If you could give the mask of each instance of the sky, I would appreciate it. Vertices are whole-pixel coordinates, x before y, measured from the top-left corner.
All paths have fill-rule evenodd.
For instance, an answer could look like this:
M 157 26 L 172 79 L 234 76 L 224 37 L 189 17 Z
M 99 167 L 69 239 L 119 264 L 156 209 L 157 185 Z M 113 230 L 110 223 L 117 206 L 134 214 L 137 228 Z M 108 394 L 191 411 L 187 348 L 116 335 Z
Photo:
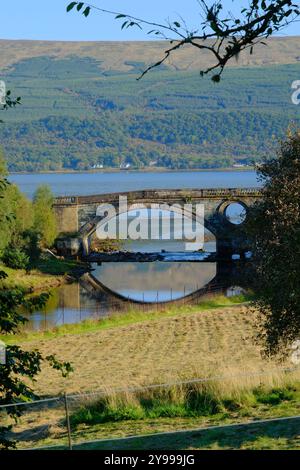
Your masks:
M 121 21 L 116 21 L 113 16 L 92 12 L 87 19 L 76 12 L 66 13 L 66 6 L 71 0 L 1 0 L 2 6 L 0 12 L 1 20 L 0 39 L 17 39 L 81 41 L 124 40 L 147 40 L 151 39 L 146 33 L 135 28 L 121 31 Z M 175 21 L 181 15 L 189 26 L 195 27 L 201 22 L 200 9 L 196 0 L 89 0 L 93 4 L 106 9 L 122 12 L 147 19 L 162 22 L 168 18 Z M 245 0 L 223 0 L 224 7 L 234 12 L 241 9 L 241 5 L 249 2 Z M 295 23 L 283 31 L 280 35 L 300 35 L 300 23 Z

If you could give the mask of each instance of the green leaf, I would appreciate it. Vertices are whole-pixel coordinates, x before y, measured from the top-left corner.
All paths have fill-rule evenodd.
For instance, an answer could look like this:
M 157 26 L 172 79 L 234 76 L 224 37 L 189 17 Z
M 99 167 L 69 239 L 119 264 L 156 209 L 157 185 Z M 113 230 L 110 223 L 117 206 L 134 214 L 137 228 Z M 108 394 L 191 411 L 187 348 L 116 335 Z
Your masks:
M 77 4 L 77 2 L 72 2 L 67 6 L 66 11 L 68 12 L 72 10 Z
M 84 2 L 79 2 L 77 6 L 77 11 L 80 11 L 82 8 L 84 4 Z
M 83 12 L 83 14 L 85 17 L 89 17 L 88 16 L 90 13 L 91 7 L 88 6 L 88 8 L 87 6 Z
M 136 26 L 140 28 L 141 29 L 143 28 L 138 24 L 140 23 L 134 22 L 133 21 L 131 22 L 130 23 L 127 27 L 128 28 L 129 27 Z
M 175 21 L 174 24 L 177 28 L 180 28 L 181 26 L 179 22 Z
M 215 74 L 217 75 L 213 75 L 212 78 L 211 78 L 214 83 L 219 83 L 221 79 L 221 78 L 220 74 Z
M 127 16 L 123 14 L 117 14 L 119 15 L 115 16 L 115 19 L 126 18 Z

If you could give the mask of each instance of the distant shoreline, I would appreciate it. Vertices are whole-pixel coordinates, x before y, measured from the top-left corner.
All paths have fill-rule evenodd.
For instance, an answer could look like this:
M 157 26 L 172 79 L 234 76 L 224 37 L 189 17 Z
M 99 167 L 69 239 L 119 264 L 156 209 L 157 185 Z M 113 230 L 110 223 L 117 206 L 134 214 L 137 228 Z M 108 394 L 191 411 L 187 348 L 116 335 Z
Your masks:
M 236 168 L 234 167 L 221 168 L 197 169 L 172 169 L 160 168 L 154 169 L 150 168 L 144 169 L 130 169 L 122 170 L 114 168 L 85 170 L 57 170 L 53 171 L 49 170 L 41 171 L 13 171 L 9 172 L 9 175 L 23 175 L 46 174 L 79 174 L 118 173 L 122 174 L 123 173 L 174 173 L 191 172 L 189 173 L 198 172 L 236 172 L 255 171 L 255 167 L 249 167 Z

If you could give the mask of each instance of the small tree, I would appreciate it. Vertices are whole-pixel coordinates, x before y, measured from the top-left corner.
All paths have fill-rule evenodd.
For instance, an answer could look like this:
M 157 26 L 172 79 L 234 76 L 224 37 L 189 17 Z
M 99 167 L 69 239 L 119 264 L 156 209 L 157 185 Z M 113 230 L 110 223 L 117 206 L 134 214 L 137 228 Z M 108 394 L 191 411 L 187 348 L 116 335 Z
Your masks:
M 53 195 L 50 188 L 46 185 L 44 185 L 39 187 L 36 191 L 34 195 L 33 201 L 34 215 L 34 229 L 40 236 L 40 243 L 42 247 L 51 247 L 57 235 L 57 228 L 55 215 L 52 208 L 53 202 Z
M 248 230 L 253 242 L 254 257 L 253 262 L 252 284 L 256 295 L 255 307 L 260 314 L 260 335 L 266 342 L 266 353 L 271 354 L 286 350 L 288 345 L 295 339 L 300 337 L 300 132 L 289 133 L 286 140 L 281 145 L 278 157 L 266 162 L 259 167 L 259 176 L 264 183 L 262 199 L 254 205 L 249 214 Z

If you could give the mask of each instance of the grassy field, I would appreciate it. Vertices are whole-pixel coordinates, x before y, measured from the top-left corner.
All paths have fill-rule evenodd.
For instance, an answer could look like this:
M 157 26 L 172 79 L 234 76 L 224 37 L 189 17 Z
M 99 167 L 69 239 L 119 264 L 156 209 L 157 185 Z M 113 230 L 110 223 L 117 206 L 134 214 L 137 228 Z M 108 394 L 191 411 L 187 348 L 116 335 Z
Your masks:
M 26 349 L 38 348 L 44 354 L 55 353 L 58 358 L 72 362 L 74 373 L 67 379 L 61 378 L 57 372 L 44 367 L 34 387 L 41 396 L 53 396 L 64 392 L 80 394 L 69 401 L 71 420 L 72 438 L 75 443 L 103 439 L 194 429 L 202 427 L 278 417 L 299 415 L 300 391 L 300 375 L 298 370 L 287 373 L 281 368 L 285 365 L 263 359 L 260 348 L 255 341 L 255 315 L 249 311 L 247 304 L 230 304 L 228 299 L 219 298 L 199 305 L 174 307 L 163 312 L 129 312 L 101 321 L 92 321 L 60 328 L 44 333 L 30 333 L 16 338 Z M 215 431 L 172 434 L 161 438 L 153 436 L 121 441 L 87 444 L 81 448 L 134 449 L 259 448 L 298 448 L 298 429 L 292 420 L 290 425 L 286 426 L 280 422 L 266 425 L 254 424 L 241 429 L 232 428 Z M 63 401 L 43 405 L 25 408 L 24 416 L 14 428 L 13 437 L 17 438 L 20 447 L 66 444 L 66 427 Z M 130 391 L 130 388 L 194 379 L 205 378 L 210 379 L 202 383 L 164 386 L 150 390 Z M 123 392 L 114 392 L 114 388 L 127 389 Z M 84 396 L 84 392 L 95 392 L 90 396 Z M 101 398 L 98 392 L 104 392 L 106 396 Z
M 88 321 L 78 325 L 64 326 L 49 332 L 31 333 L 15 338 L 7 338 L 9 342 L 16 340 L 29 349 L 39 348 L 42 353 L 53 353 L 62 359 L 73 363 L 74 371 L 69 378 L 63 379 L 55 372 L 45 367 L 42 371 L 36 384 L 37 391 L 42 395 L 52 396 L 62 392 L 75 393 L 98 390 L 107 390 L 117 387 L 133 387 L 193 378 L 242 374 L 275 369 L 276 377 L 277 363 L 262 358 L 260 346 L 255 342 L 255 317 L 248 309 L 247 305 L 227 305 L 219 300 L 219 306 L 208 309 L 207 305 L 174 307 L 163 312 L 140 312 L 134 311 L 117 315 L 111 318 L 98 321 Z M 260 376 L 253 379 L 232 380 L 231 387 L 255 387 L 261 383 Z
M 46 334 L 40 333 L 36 338 L 31 335 L 23 343 L 29 349 L 39 348 L 44 353 L 52 352 L 60 358 L 72 362 L 75 372 L 66 380 L 59 377 L 57 373 L 45 368 L 39 376 L 36 387 L 40 394 L 54 395 L 65 390 L 72 393 L 117 387 L 136 386 L 167 381 L 180 378 L 199 377 L 215 374 L 234 373 L 241 371 L 254 371 L 269 366 L 260 357 L 259 347 L 253 344 L 253 324 L 246 307 L 232 306 L 197 312 L 192 308 L 191 312 L 184 312 L 183 308 L 176 313 L 167 312 L 160 318 L 154 312 L 148 321 L 145 317 L 147 313 L 141 313 L 141 322 L 136 313 L 118 316 L 114 319 L 104 321 L 102 327 L 92 323 L 90 331 L 87 322 L 87 330 L 79 333 L 72 333 L 60 334 L 69 327 L 61 328 L 58 335 L 54 335 L 48 339 Z

